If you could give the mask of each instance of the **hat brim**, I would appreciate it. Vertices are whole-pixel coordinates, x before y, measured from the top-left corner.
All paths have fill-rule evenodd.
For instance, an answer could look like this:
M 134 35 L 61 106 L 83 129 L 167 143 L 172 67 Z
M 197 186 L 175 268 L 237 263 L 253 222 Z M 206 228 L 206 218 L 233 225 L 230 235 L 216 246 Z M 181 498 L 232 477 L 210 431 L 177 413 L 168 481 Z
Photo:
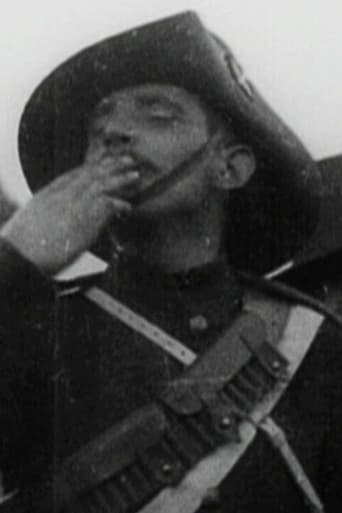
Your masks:
M 239 66 L 228 48 L 223 48 L 203 25 L 195 13 L 186 12 L 124 33 L 102 41 L 82 51 L 62 64 L 41 83 L 27 103 L 21 120 L 19 134 L 19 155 L 29 185 L 34 192 L 56 177 L 81 163 L 87 143 L 87 126 L 91 112 L 100 100 L 115 90 L 143 83 L 166 83 L 179 86 L 196 95 L 233 125 L 241 138 L 253 147 L 257 157 L 258 167 L 256 177 L 248 187 L 248 201 L 235 202 L 235 216 L 239 217 L 239 229 L 234 250 L 238 262 L 243 262 L 243 255 L 249 254 L 243 267 L 265 270 L 289 258 L 304 242 L 313 229 L 318 217 L 320 189 L 319 173 L 315 164 L 299 140 L 279 118 L 245 78 Z M 255 248 L 254 236 L 258 232 L 257 246 L 263 250 L 256 256 L 249 252 L 248 247 Z M 252 209 L 253 230 L 249 230 L 251 218 L 249 209 Z M 241 229 L 247 231 L 241 241 Z

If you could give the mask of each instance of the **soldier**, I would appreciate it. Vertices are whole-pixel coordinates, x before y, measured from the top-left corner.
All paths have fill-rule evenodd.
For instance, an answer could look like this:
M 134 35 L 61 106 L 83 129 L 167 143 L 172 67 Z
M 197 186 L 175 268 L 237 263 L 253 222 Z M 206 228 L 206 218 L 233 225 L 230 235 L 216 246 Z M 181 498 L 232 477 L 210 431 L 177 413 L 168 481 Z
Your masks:
M 340 319 L 326 311 L 331 320 L 324 322 L 323 306 L 283 287 L 269 285 L 264 279 L 238 272 L 239 268 L 262 272 L 290 259 L 313 231 L 318 219 L 321 185 L 318 169 L 304 148 L 255 91 L 227 47 L 207 31 L 194 13 L 184 13 L 100 42 L 61 65 L 38 88 L 27 105 L 21 121 L 19 144 L 24 171 L 33 190 L 43 189 L 3 227 L 1 248 L 3 309 L 2 316 L 1 408 L 2 466 L 4 478 L 4 511 L 126 512 L 265 511 L 333 511 L 340 502 L 341 440 L 340 380 L 342 365 Z M 96 250 L 109 259 L 108 271 L 57 283 L 51 277 L 97 241 Z M 305 300 L 321 312 L 298 305 Z

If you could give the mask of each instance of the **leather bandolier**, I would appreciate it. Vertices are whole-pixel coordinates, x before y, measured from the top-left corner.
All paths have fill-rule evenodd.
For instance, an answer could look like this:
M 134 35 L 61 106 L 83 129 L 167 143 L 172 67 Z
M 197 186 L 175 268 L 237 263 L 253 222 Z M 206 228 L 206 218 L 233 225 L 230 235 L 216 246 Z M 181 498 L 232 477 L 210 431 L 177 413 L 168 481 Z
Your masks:
M 186 368 L 178 378 L 169 383 L 153 403 L 135 412 L 102 434 L 69 458 L 59 470 L 54 482 L 55 510 L 65 513 L 107 512 L 116 513 L 151 512 L 158 511 L 173 512 L 193 512 L 201 505 L 207 489 L 217 486 L 239 460 L 259 429 L 264 432 L 279 451 L 312 510 L 323 511 L 321 504 L 298 461 L 288 445 L 282 431 L 268 416 L 284 392 L 309 348 L 323 317 L 306 308 L 292 307 L 285 303 L 254 296 L 246 299 L 241 313 L 228 329 L 207 351 Z M 214 472 L 206 471 L 202 490 L 193 495 L 191 489 L 187 495 L 186 478 L 207 459 Z M 307 333 L 303 336 L 303 331 L 298 329 L 303 323 L 303 314 Z M 213 466 L 209 460 L 213 457 L 217 459 Z M 151 325 L 151 342 L 155 327 Z M 177 488 L 180 484 L 181 492 L 178 499 Z

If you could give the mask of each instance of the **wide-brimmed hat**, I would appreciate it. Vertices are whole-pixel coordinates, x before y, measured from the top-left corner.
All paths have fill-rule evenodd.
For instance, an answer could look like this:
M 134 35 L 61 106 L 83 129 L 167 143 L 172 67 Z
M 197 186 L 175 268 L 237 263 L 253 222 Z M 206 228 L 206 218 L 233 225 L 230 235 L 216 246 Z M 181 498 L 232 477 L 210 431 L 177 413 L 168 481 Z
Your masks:
M 278 117 L 246 78 L 242 69 L 229 49 L 206 29 L 194 12 L 186 12 L 129 31 L 94 44 L 64 62 L 41 83 L 28 101 L 21 119 L 19 135 L 19 150 L 21 162 L 29 185 L 34 192 L 56 177 L 81 163 L 87 143 L 87 126 L 91 112 L 100 100 L 112 92 L 129 86 L 147 83 L 164 83 L 176 85 L 198 96 L 227 122 L 232 123 L 240 139 L 251 145 L 256 155 L 257 169 L 255 175 L 243 192 L 233 193 L 229 205 L 232 221 L 229 225 L 230 254 L 233 261 L 240 267 L 264 271 L 287 260 L 301 247 L 314 228 L 318 218 L 321 187 L 318 169 L 308 153 L 296 136 Z

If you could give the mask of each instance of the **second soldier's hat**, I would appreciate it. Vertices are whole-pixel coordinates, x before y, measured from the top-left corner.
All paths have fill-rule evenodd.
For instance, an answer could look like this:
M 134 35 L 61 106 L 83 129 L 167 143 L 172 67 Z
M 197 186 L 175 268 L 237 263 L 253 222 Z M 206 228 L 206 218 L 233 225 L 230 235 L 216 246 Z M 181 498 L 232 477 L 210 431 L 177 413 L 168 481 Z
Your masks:
M 199 97 L 233 127 L 241 141 L 251 145 L 256 155 L 257 171 L 248 186 L 241 192 L 233 193 L 229 203 L 231 218 L 227 240 L 233 242 L 229 250 L 233 263 L 246 269 L 265 271 L 286 261 L 301 247 L 316 225 L 319 209 L 321 185 L 317 167 L 299 140 L 272 110 L 248 80 L 229 48 L 207 30 L 195 13 L 186 12 L 129 31 L 94 44 L 64 62 L 41 83 L 29 100 L 22 116 L 19 135 L 19 151 L 22 165 L 29 184 L 34 192 L 56 177 L 81 163 L 87 143 L 87 126 L 91 112 L 100 100 L 112 92 L 129 86 L 147 83 L 164 83 L 176 85 Z
M 342 242 L 342 155 L 340 154 L 332 157 L 326 158 L 318 162 L 319 168 L 321 172 L 322 182 L 322 197 L 319 222 L 317 228 L 303 249 L 296 257 L 294 264 L 301 265 L 316 261 L 330 258 L 334 255 L 339 254 L 339 264 L 341 260 Z

